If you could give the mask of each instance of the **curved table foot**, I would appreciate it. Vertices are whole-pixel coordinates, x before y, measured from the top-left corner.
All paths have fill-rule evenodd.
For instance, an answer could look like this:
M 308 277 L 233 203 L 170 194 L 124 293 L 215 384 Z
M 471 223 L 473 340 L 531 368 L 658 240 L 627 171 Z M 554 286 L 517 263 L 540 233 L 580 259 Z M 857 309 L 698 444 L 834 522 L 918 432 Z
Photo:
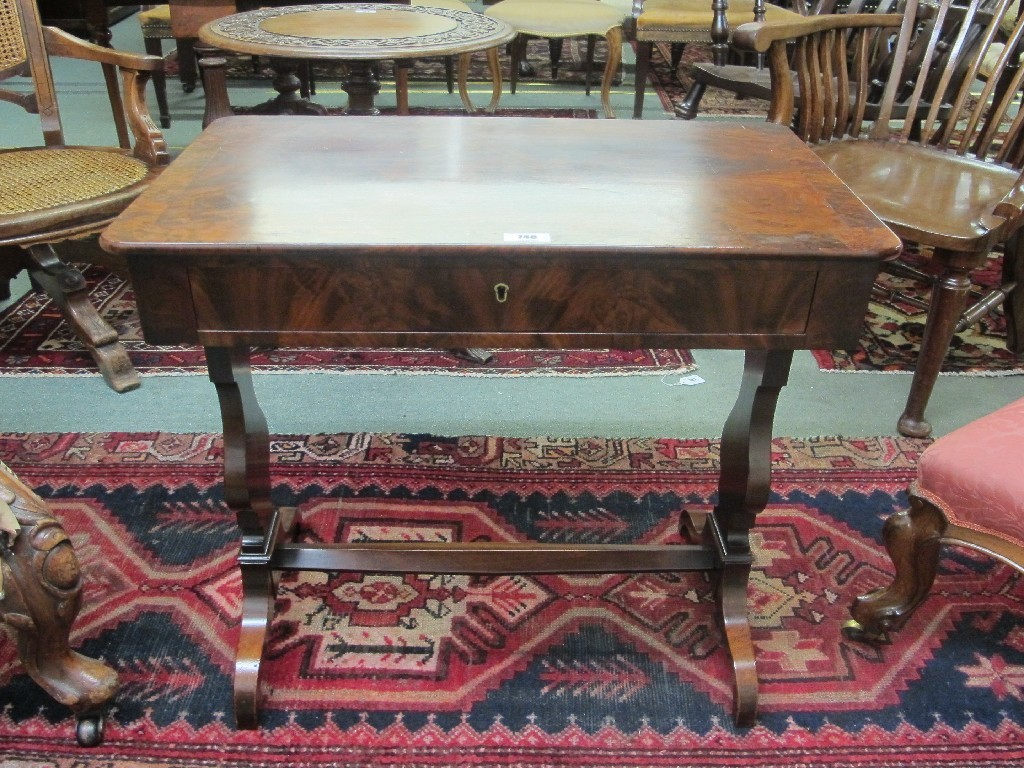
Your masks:
M 262 696 L 259 683 L 259 676 L 264 644 L 272 616 L 275 592 L 274 580 L 269 565 L 242 565 L 242 612 L 240 632 L 236 655 L 234 677 L 234 706 L 237 728 L 242 729 L 254 729 L 258 727 Z
M 78 736 L 82 745 L 96 745 L 102 738 L 103 710 L 119 688 L 116 672 L 102 662 L 77 653 L 69 645 L 69 633 L 80 608 L 82 583 L 80 567 L 69 537 L 42 500 L 6 468 L 0 465 L 0 618 L 11 628 L 22 664 L 28 674 L 54 699 L 70 708 L 79 719 Z
M 748 616 L 747 601 L 747 587 L 750 565 L 725 565 L 721 573 L 719 585 L 721 617 L 732 662 L 735 677 L 734 720 L 737 727 L 751 727 L 756 720 L 758 695 L 758 678 L 755 653 Z

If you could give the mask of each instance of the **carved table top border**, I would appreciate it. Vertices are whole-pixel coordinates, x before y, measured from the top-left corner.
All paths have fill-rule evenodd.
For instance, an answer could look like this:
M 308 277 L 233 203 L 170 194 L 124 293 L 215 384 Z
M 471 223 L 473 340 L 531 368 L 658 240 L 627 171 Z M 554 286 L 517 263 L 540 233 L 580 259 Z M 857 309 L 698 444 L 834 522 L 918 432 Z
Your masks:
M 379 59 L 436 54 L 450 54 L 480 50 L 508 42 L 514 35 L 514 30 L 505 22 L 477 13 L 452 9 L 384 3 L 337 3 L 339 4 L 305 5 L 259 9 L 230 15 L 205 24 L 199 35 L 205 42 L 239 52 L 272 54 L 267 48 L 280 48 L 282 55 L 292 55 L 304 58 Z M 458 22 L 453 29 L 429 35 L 417 36 L 346 39 L 297 36 L 269 32 L 260 26 L 264 20 L 291 14 L 330 11 L 362 12 L 384 10 L 446 17 Z

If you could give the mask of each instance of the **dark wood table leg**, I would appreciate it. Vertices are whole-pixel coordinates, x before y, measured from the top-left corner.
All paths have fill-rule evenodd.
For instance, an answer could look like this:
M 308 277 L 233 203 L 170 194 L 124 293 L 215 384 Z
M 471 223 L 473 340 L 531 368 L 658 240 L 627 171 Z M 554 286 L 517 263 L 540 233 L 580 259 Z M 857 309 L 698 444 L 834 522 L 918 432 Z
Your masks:
M 236 515 L 241 532 L 241 547 L 239 557 L 242 581 L 242 613 L 234 676 L 234 703 L 237 726 L 242 729 L 258 728 L 260 702 L 259 674 L 264 644 L 271 618 L 275 594 L 275 583 L 270 565 L 271 555 L 282 531 L 291 528 L 290 516 L 276 510 L 270 497 L 269 438 L 265 417 L 256 399 L 251 376 L 248 349 L 238 348 L 206 347 L 209 376 L 217 391 L 224 430 L 224 492 L 226 502 Z
M 748 615 L 747 586 L 752 563 L 749 534 L 757 516 L 766 506 L 770 496 L 772 426 L 778 395 L 787 382 L 793 353 L 789 350 L 779 351 L 758 350 L 746 352 L 743 377 L 738 397 L 725 426 L 722 441 L 718 503 L 704 528 L 712 538 L 721 561 L 719 580 L 719 608 L 735 675 L 734 717 L 737 726 L 753 726 L 757 711 L 758 680 Z

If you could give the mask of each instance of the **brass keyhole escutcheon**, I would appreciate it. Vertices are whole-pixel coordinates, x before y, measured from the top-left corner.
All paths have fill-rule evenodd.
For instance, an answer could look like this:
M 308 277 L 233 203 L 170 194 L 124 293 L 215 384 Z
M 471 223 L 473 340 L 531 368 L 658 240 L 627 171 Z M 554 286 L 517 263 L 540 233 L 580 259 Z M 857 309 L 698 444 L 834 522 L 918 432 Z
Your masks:
M 508 285 L 504 283 L 496 283 L 493 288 L 496 300 L 500 303 L 504 303 L 507 301 L 510 289 Z

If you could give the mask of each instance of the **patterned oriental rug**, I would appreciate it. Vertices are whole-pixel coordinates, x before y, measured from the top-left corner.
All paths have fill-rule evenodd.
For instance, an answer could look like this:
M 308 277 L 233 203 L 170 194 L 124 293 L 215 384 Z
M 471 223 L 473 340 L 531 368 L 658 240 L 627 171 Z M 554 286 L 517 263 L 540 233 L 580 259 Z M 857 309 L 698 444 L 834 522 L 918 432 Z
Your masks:
M 253 357 L 253 369 L 261 372 L 402 373 L 452 373 L 462 375 L 569 375 L 576 376 L 686 373 L 697 368 L 687 350 L 669 349 L 619 350 L 490 350 L 494 358 L 486 364 L 474 363 L 448 352 L 421 350 L 343 349 L 289 349 L 257 350 Z M 93 361 L 55 304 L 44 294 L 31 292 L 0 313 L 0 375 L 99 375 Z M 90 286 L 90 299 L 104 318 L 116 329 L 138 371 L 145 375 L 206 375 L 205 358 L 200 347 L 152 347 L 143 342 L 131 284 L 103 268 L 86 267 L 84 273 Z
M 819 350 L 814 355 L 821 369 L 826 371 L 857 372 L 913 373 L 926 321 L 926 311 L 903 300 L 898 293 L 927 302 L 931 291 L 928 284 L 912 279 L 880 273 L 875 286 L 881 289 L 870 302 L 864 325 L 864 330 L 857 348 L 851 350 L 831 351 Z M 1006 346 L 1006 320 L 1002 310 L 985 315 L 975 326 L 955 335 L 942 368 L 943 374 L 1000 376 L 1024 373 L 1024 358 L 1008 350 Z M 972 279 L 981 293 L 1000 285 L 1002 261 L 1001 254 L 994 254 L 985 267 L 973 273 Z M 931 262 L 909 253 L 905 260 L 926 272 Z
M 887 581 L 891 568 L 877 540 L 883 518 L 906 503 L 903 493 L 925 442 L 899 438 L 776 440 L 774 495 L 754 535 L 756 562 L 749 599 L 761 681 L 761 715 L 755 728 L 740 731 L 731 726 L 731 674 L 713 608 L 713 586 L 703 574 L 495 577 L 286 574 L 282 579 L 264 668 L 267 696 L 261 730 L 240 732 L 232 726 L 230 679 L 238 613 L 237 530 L 219 494 L 221 444 L 208 434 L 0 434 L 0 457 L 46 498 L 76 544 L 88 583 L 73 642 L 84 652 L 113 664 L 123 681 L 100 747 L 75 747 L 70 713 L 46 698 L 22 672 L 11 643 L 0 643 L 0 750 L 5 768 L 101 768 L 213 766 L 586 766 L 594 768 L 861 766 L 975 768 L 1024 762 L 1024 585 L 1011 569 L 965 551 L 946 551 L 934 594 L 890 645 L 875 647 L 846 640 L 840 630 L 852 598 Z M 718 444 L 702 440 L 442 438 L 415 435 L 336 434 L 273 439 L 276 501 L 299 507 L 306 538 L 431 538 L 608 542 L 675 540 L 680 509 L 711 506 Z

